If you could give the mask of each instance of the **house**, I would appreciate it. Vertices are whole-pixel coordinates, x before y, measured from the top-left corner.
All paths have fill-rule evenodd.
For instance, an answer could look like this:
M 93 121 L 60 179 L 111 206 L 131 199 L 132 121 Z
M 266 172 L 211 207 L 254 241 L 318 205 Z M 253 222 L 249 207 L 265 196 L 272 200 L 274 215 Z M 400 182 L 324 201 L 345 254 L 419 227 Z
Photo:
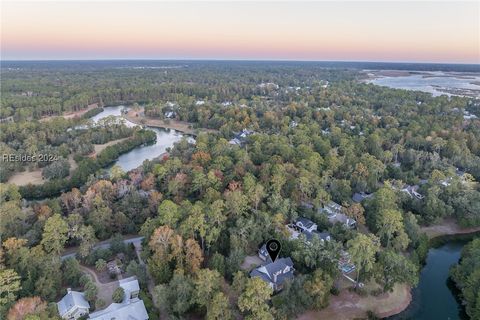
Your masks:
M 73 291 L 68 287 L 67 293 L 57 304 L 58 311 L 60 316 L 64 319 L 69 320 L 77 319 L 88 314 L 90 306 L 88 302 L 85 298 L 84 293 L 75 291 Z
M 176 112 L 172 111 L 168 111 L 164 113 L 165 118 L 170 119 L 172 119 L 176 117 Z
M 204 105 L 205 103 L 205 101 L 201 100 L 197 100 L 195 103 L 195 105 L 200 106 L 200 105 Z
M 300 217 L 295 222 L 295 226 L 297 226 L 302 232 L 306 231 L 313 232 L 311 231 L 316 231 L 318 228 L 317 224 L 316 224 L 312 221 L 306 218 Z
M 240 145 L 240 146 L 246 143 L 248 136 L 254 134 L 254 131 L 245 129 L 244 128 L 241 132 L 236 134 L 234 138 L 229 141 L 229 144 L 234 145 Z
M 224 101 L 226 102 L 222 102 L 222 106 L 225 107 L 231 106 L 232 104 L 232 102 L 230 101 Z
M 329 221 L 333 224 L 339 223 L 341 224 L 345 227 L 349 229 L 352 229 L 356 227 L 356 222 L 354 219 L 350 218 L 344 214 L 342 213 L 338 214 L 334 215 L 336 216 L 329 217 Z
M 275 261 L 256 268 L 250 272 L 250 277 L 258 277 L 267 283 L 268 283 L 271 288 L 276 291 L 280 291 L 287 279 L 293 279 L 294 275 L 294 271 L 293 262 L 290 257 L 286 258 L 280 258 Z
M 348 217 L 343 213 L 343 207 L 340 205 L 332 201 L 331 201 L 327 204 L 325 204 L 323 209 L 320 209 L 320 212 L 327 214 L 328 218 L 329 221 L 333 224 L 339 223 L 346 227 L 347 228 L 351 229 L 356 227 L 356 222 L 355 220 Z
M 138 298 L 140 289 L 138 281 L 134 276 L 126 279 L 119 280 L 119 285 L 124 291 L 124 297 L 122 303 L 113 303 L 105 309 L 90 314 L 89 319 L 94 320 L 145 320 L 149 319 L 148 313 L 142 300 Z
M 336 203 L 332 201 L 328 202 L 330 203 L 325 204 L 323 210 L 329 217 L 332 216 L 343 213 L 343 207 L 339 204 Z
M 363 192 L 359 193 L 355 193 L 352 197 L 352 200 L 357 203 L 361 203 L 364 200 L 373 196 L 373 194 L 370 194 Z
M 261 248 L 259 249 L 258 254 L 259 258 L 265 261 L 271 262 L 271 259 L 267 250 L 266 245 L 267 244 L 263 244 Z
M 413 197 L 419 200 L 421 200 L 425 197 L 419 193 L 418 192 L 419 186 L 417 185 L 412 185 L 414 186 L 409 185 L 405 185 L 401 190 L 401 191 L 407 193 L 410 197 L 414 198 Z
M 312 231 L 306 231 L 302 233 L 305 235 L 307 243 L 309 243 L 314 239 L 312 238 L 317 237 L 322 243 L 325 241 L 329 241 L 331 240 L 331 236 L 329 232 L 320 232 L 316 230 Z

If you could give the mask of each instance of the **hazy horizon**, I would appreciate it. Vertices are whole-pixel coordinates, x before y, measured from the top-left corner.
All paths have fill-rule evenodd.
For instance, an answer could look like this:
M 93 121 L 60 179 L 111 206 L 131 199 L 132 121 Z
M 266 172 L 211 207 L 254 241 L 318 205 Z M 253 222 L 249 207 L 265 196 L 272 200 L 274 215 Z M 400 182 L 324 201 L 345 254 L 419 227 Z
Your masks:
M 409 1 L 405 2 L 387 1 L 294 2 L 290 1 L 205 2 L 133 1 L 36 1 L 2 1 L 1 61 L 68 60 L 192 60 L 279 61 L 419 63 L 480 64 L 480 5 L 477 1 L 454 2 Z

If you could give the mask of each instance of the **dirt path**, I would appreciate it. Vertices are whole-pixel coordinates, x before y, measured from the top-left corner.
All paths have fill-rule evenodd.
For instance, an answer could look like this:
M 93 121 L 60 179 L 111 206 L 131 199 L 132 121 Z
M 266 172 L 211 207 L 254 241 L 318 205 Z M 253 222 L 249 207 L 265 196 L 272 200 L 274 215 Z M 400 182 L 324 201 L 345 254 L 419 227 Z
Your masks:
M 463 228 L 458 225 L 455 220 L 449 219 L 445 219 L 442 223 L 434 225 L 420 228 L 424 232 L 425 232 L 427 236 L 431 239 L 437 237 L 446 235 L 465 234 L 480 231 L 480 227 L 475 227 Z
M 82 115 L 90 110 L 94 109 L 98 107 L 98 105 L 99 104 L 95 103 L 87 106 L 87 108 L 78 111 L 70 112 L 66 112 L 62 115 L 60 116 L 64 118 L 67 119 L 71 119 L 73 118 L 82 116 Z M 46 122 L 51 120 L 52 119 L 59 117 L 59 116 L 47 116 L 40 119 L 38 120 L 41 122 Z
M 143 125 L 162 128 L 172 129 L 191 135 L 196 135 L 199 131 L 204 132 L 217 132 L 217 130 L 209 129 L 201 128 L 203 129 L 194 129 L 192 123 L 182 121 L 172 120 L 165 121 L 165 120 L 148 117 L 144 115 L 144 108 L 140 108 L 136 110 L 131 109 L 124 117 L 131 122 L 139 125 Z
M 104 301 L 106 306 L 110 305 L 113 302 L 112 297 L 114 290 L 119 287 L 119 283 L 118 280 L 113 281 L 106 283 L 101 283 L 98 278 L 95 272 L 89 268 L 82 265 L 80 265 L 80 269 L 85 273 L 89 274 L 92 279 L 97 287 L 98 291 L 97 296 L 98 298 L 103 300 Z
M 95 156 L 109 146 L 116 144 L 125 140 L 129 139 L 129 137 L 125 137 L 127 138 L 116 139 L 118 140 L 113 140 L 103 144 L 94 144 L 94 153 L 90 154 L 90 157 L 94 157 Z
M 404 285 L 395 285 L 393 293 L 387 293 L 376 296 L 370 296 L 362 297 L 355 293 L 348 290 L 342 290 L 338 296 L 331 296 L 328 307 L 319 311 L 309 311 L 299 316 L 296 320 L 311 320 L 318 319 L 341 320 L 349 320 L 359 318 L 365 318 L 367 315 L 367 311 L 372 311 L 380 318 L 387 317 L 398 313 L 404 310 L 410 303 L 412 299 L 409 286 Z

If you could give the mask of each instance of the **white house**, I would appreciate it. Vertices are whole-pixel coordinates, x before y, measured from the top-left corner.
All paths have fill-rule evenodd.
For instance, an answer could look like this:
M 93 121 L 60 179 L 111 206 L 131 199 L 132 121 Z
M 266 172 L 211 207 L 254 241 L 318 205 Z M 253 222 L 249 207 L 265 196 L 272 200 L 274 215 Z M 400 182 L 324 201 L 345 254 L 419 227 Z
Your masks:
M 119 280 L 119 285 L 124 291 L 124 297 L 122 303 L 113 303 L 105 309 L 90 314 L 89 319 L 94 320 L 148 320 L 149 318 L 146 308 L 142 300 L 138 298 L 140 290 L 139 284 L 135 277 L 130 277 L 125 279 Z
M 58 311 L 60 316 L 64 319 L 69 320 L 77 319 L 83 316 L 88 314 L 90 306 L 88 302 L 85 298 L 84 293 L 75 291 L 73 291 L 68 287 L 67 293 L 57 304 Z

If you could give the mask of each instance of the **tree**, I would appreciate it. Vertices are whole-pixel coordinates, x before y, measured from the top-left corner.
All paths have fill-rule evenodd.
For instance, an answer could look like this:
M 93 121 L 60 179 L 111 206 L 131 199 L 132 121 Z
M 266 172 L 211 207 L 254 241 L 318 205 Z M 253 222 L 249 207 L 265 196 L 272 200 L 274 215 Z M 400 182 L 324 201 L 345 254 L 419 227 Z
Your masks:
M 123 301 L 125 294 L 124 289 L 121 287 L 117 287 L 119 288 L 116 288 L 112 295 L 112 298 L 113 302 L 117 303 L 121 303 Z
M 333 284 L 333 278 L 329 275 L 320 269 L 317 269 L 312 275 L 310 279 L 306 281 L 304 286 L 305 290 L 313 299 L 313 307 L 318 310 L 323 308 L 328 305 L 328 301 L 330 294 L 330 290 Z
M 377 220 L 377 228 L 378 232 L 377 233 L 380 238 L 386 241 L 386 247 L 389 248 L 391 239 L 397 234 L 404 233 L 403 220 L 402 214 L 398 210 L 392 209 L 386 209 L 388 210 L 383 210 L 379 212 L 379 216 Z M 403 249 L 407 248 L 405 246 Z
M 82 274 L 80 269 L 80 265 L 77 259 L 73 258 L 68 258 L 63 261 L 62 272 L 63 277 L 65 282 L 70 286 L 71 286 L 75 287 L 79 285 L 79 280 Z
M 456 287 L 461 290 L 461 296 L 466 305 L 466 313 L 473 319 L 480 319 L 480 243 L 480 239 L 477 238 L 466 245 L 462 250 L 460 262 L 451 269 L 450 274 L 455 283 Z
M 378 268 L 380 269 L 375 275 L 381 275 L 381 279 L 384 285 L 384 291 L 392 291 L 395 283 L 405 283 L 412 287 L 416 286 L 418 282 L 418 267 L 404 256 L 396 253 L 390 250 L 384 251 L 379 254 Z
M 189 310 L 193 304 L 193 298 L 194 286 L 191 279 L 181 273 L 176 273 L 168 285 L 164 284 L 156 286 L 154 289 L 153 299 L 155 299 L 158 305 L 162 305 L 166 307 L 168 313 L 178 316 L 181 316 Z
M 145 287 L 147 284 L 147 280 L 146 269 L 144 265 L 138 263 L 134 260 L 131 260 L 126 269 L 126 271 L 128 274 L 136 276 L 139 282 L 141 287 Z
M 79 234 L 80 242 L 79 253 L 80 257 L 84 258 L 88 256 L 89 255 L 97 240 L 95 236 L 95 232 L 92 226 L 81 226 L 80 229 Z
M 225 261 L 225 257 L 221 254 L 217 252 L 215 252 L 208 261 L 208 266 L 211 270 L 215 270 L 220 273 L 221 276 L 224 276 L 226 271 Z
M 97 297 L 98 289 L 94 283 L 90 280 L 85 284 L 84 289 L 84 291 L 85 297 L 88 301 L 93 303 L 96 299 Z
M 17 293 L 21 290 L 20 277 L 17 272 L 11 269 L 0 269 L 0 315 L 4 315 L 10 306 L 17 298 Z
M 95 263 L 95 267 L 97 271 L 101 272 L 106 270 L 107 266 L 107 262 L 106 261 L 102 259 L 98 259 Z
M 203 256 L 202 251 L 200 247 L 196 241 L 192 239 L 188 239 L 185 243 L 185 259 L 188 272 L 192 273 L 193 274 L 197 272 L 200 268 L 201 264 L 203 261 Z
M 173 202 L 170 200 L 164 200 L 158 208 L 158 212 L 159 220 L 160 224 L 165 225 L 167 225 L 173 228 L 177 226 L 177 224 L 181 217 L 178 209 L 178 205 Z
M 222 278 L 220 274 L 217 271 L 208 269 L 202 269 L 197 272 L 196 277 L 194 280 L 195 289 L 194 298 L 196 302 L 201 306 L 204 306 L 208 308 L 208 306 L 213 298 L 214 294 L 220 290 Z
M 228 297 L 222 292 L 216 292 L 213 297 L 212 300 L 207 309 L 207 313 L 206 318 L 208 320 L 228 320 L 232 319 L 232 313 L 229 304 Z
M 47 307 L 47 303 L 39 297 L 24 297 L 26 298 L 19 299 L 10 309 L 7 315 L 6 320 L 12 320 L 35 319 L 31 316 L 43 314 Z M 43 318 L 38 319 L 44 319 Z
M 373 269 L 375 261 L 375 254 L 379 251 L 380 245 L 379 239 L 375 235 L 371 234 L 366 235 L 358 233 L 355 238 L 347 242 L 348 252 L 350 254 L 352 262 L 355 264 L 357 273 L 356 282 L 356 287 L 358 286 L 360 275 Z
M 345 208 L 345 214 L 356 221 L 359 224 L 364 225 L 365 223 L 364 209 L 362 205 L 359 203 L 355 203 Z
M 65 177 L 69 175 L 70 169 L 70 165 L 68 161 L 64 159 L 60 159 L 60 160 L 53 162 L 47 166 L 42 170 L 42 176 L 47 179 L 60 179 Z
M 68 238 L 68 225 L 62 218 L 59 214 L 55 214 L 47 220 L 45 225 L 41 243 L 47 253 L 52 253 L 58 255 L 61 253 Z
M 241 311 L 247 313 L 245 319 L 252 320 L 273 320 L 273 316 L 270 312 L 270 309 L 267 303 L 270 299 L 273 292 L 272 288 L 265 282 L 261 279 L 257 277 L 253 277 L 248 279 L 246 283 L 245 288 L 238 300 L 238 306 Z

